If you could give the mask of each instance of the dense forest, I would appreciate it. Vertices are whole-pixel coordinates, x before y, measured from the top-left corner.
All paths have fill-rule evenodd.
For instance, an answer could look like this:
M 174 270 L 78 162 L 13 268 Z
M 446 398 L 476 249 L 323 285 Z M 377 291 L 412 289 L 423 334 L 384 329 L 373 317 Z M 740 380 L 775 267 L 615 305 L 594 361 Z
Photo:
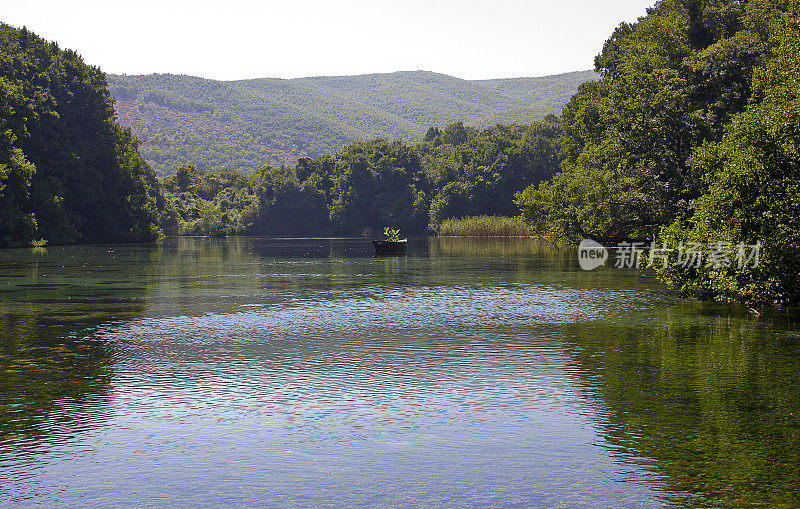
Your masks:
M 576 240 L 587 237 L 605 241 L 658 239 L 658 245 L 705 245 L 716 243 L 730 260 L 737 245 L 762 243 L 760 266 L 746 269 L 735 264 L 679 266 L 672 260 L 658 267 L 663 280 L 693 296 L 755 302 L 797 302 L 800 298 L 800 217 L 799 153 L 800 137 L 800 76 L 798 26 L 800 9 L 796 0 L 662 0 L 636 23 L 619 25 L 595 61 L 601 80 L 583 84 L 562 113 L 564 159 L 560 171 L 549 181 L 528 188 L 516 197 L 526 219 L 539 232 Z
M 294 164 L 302 156 L 316 157 L 332 153 L 351 142 L 379 137 L 419 143 L 430 126 L 442 128 L 459 121 L 480 129 L 499 124 L 527 124 L 551 114 L 560 114 L 562 108 L 583 82 L 598 78 L 592 70 L 545 77 L 470 81 L 431 72 L 412 71 L 354 76 L 301 78 L 292 80 L 270 78 L 227 82 L 178 75 L 109 76 L 111 93 L 116 98 L 119 120 L 143 141 L 140 151 L 160 176 L 166 176 L 185 163 L 212 171 L 234 168 L 248 174 L 254 173 L 264 164 Z
M 359 235 L 367 231 L 381 231 L 385 225 L 392 224 L 407 234 L 421 234 L 435 230 L 446 218 L 485 214 L 498 215 L 515 215 L 519 212 L 513 202 L 515 193 L 552 176 L 561 161 L 560 126 L 557 116 L 551 115 L 542 121 L 523 126 L 497 126 L 479 131 L 458 122 L 442 129 L 431 127 L 420 144 L 413 145 L 381 138 L 351 143 L 333 154 L 314 158 L 302 158 L 293 166 L 264 165 L 255 174 L 247 175 L 235 170 L 205 171 L 192 165 L 183 165 L 162 181 L 169 206 L 168 232 L 184 234 L 206 234 L 210 232 L 268 235 L 299 235 L 326 234 Z
M 184 163 L 160 183 L 139 152 L 139 141 L 116 121 L 114 102 L 103 72 L 85 64 L 74 51 L 65 51 L 23 29 L 3 25 L 2 98 L 3 155 L 0 178 L 3 210 L 0 237 L 3 246 L 106 242 L 151 241 L 164 234 L 197 234 L 220 233 L 268 235 L 355 235 L 380 230 L 389 222 L 411 235 L 435 231 L 446 218 L 485 214 L 517 215 L 514 194 L 553 175 L 561 159 L 559 119 L 553 115 L 526 125 L 496 126 L 480 130 L 455 121 L 443 129 L 431 126 L 417 145 L 382 137 L 352 142 L 329 155 L 299 158 L 294 165 L 261 164 L 254 173 L 232 168 L 215 172 Z M 560 77 L 543 78 L 539 92 L 525 88 L 530 79 L 482 81 L 480 85 L 430 73 L 399 73 L 358 77 L 358 81 L 380 79 L 380 88 L 360 82 L 362 102 L 420 121 L 441 121 L 470 104 L 491 103 L 497 113 L 509 97 L 498 92 L 500 88 L 535 108 L 537 94 L 547 91 L 550 102 L 584 76 L 575 72 L 566 82 Z M 208 112 L 218 106 L 150 90 L 144 95 L 146 102 L 183 111 Z M 307 78 L 318 89 L 346 95 L 354 80 L 334 78 Z M 239 84 L 243 88 L 268 90 L 273 80 L 256 80 Z M 440 97 L 443 80 L 449 84 L 450 99 Z M 388 88 L 399 93 L 384 100 L 378 91 Z M 426 101 L 413 106 L 415 94 Z
M 61 49 L 26 30 L 0 24 L 0 246 L 22 246 L 42 238 L 55 243 L 151 241 L 160 235 L 158 203 L 159 187 L 155 174 L 138 152 L 138 142 L 127 129 L 116 122 L 113 103 L 104 74 L 96 68 L 87 66 L 74 51 Z
M 355 77 L 219 82 L 177 76 L 113 77 L 121 114 L 151 119 L 141 133 L 169 148 L 158 164 L 172 164 L 160 185 L 138 150 L 138 141 L 115 121 L 113 103 L 101 71 L 85 66 L 74 52 L 63 51 L 25 31 L 3 26 L 0 177 L 2 200 L 0 242 L 20 246 L 40 237 L 54 242 L 148 240 L 161 234 L 358 235 L 392 224 L 407 234 L 435 233 L 450 217 L 522 215 L 526 228 L 512 221 L 495 222 L 550 239 L 653 242 L 665 246 L 722 246 L 728 263 L 679 265 L 673 258 L 655 266 L 661 280 L 691 296 L 757 303 L 800 302 L 800 180 L 800 62 L 800 1 L 792 0 L 662 0 L 635 23 L 619 25 L 596 58 L 595 82 L 577 72 L 571 79 L 578 90 L 560 113 L 533 122 L 528 115 L 542 104 L 541 90 L 551 90 L 549 106 L 568 81 L 553 79 L 535 91 L 527 79 L 468 82 L 430 73 L 401 73 Z M 760 265 L 748 267 L 731 263 L 737 246 L 760 244 Z M 274 155 L 250 150 L 253 141 L 282 149 L 288 161 L 302 153 L 320 153 L 286 165 L 270 163 Z M 297 144 L 298 137 L 274 123 L 288 121 L 292 128 L 317 145 Z M 415 144 L 397 140 L 427 125 L 423 140 Z M 234 117 L 263 125 L 263 131 L 236 127 Z M 373 129 L 389 129 L 389 137 L 360 136 Z M 522 122 L 485 127 L 500 118 Z M 211 133 L 221 141 L 213 148 L 204 136 Z M 188 115 L 198 122 L 177 130 Z M 262 116 L 263 111 L 283 111 L 287 116 Z M 491 218 L 472 222 L 490 229 Z M 339 127 L 320 121 L 322 117 L 339 121 Z M 446 82 L 450 95 L 440 93 Z

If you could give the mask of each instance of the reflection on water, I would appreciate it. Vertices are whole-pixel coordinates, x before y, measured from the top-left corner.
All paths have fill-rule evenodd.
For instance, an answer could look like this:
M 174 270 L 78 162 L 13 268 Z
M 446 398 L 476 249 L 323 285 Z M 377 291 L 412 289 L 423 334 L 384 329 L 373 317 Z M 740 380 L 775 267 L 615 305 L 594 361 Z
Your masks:
M 687 506 L 705 505 L 709 501 L 726 506 L 759 504 L 792 507 L 800 504 L 798 468 L 800 461 L 800 331 L 797 322 L 781 312 L 762 320 L 739 315 L 720 305 L 683 303 L 660 310 L 640 327 L 631 327 L 631 321 L 607 321 L 592 324 L 591 328 L 576 323 L 565 328 L 586 376 L 596 383 L 611 411 L 606 425 L 609 441 L 644 458 L 666 476 L 666 486 L 677 494 L 670 501 Z
M 78 505 L 258 504 L 285 505 L 434 505 L 613 506 L 797 504 L 800 326 L 786 313 L 757 319 L 737 308 L 680 301 L 647 276 L 625 271 L 580 271 L 574 249 L 547 247 L 525 240 L 415 239 L 404 258 L 374 258 L 368 240 L 173 239 L 162 247 L 112 246 L 0 251 L 0 500 Z

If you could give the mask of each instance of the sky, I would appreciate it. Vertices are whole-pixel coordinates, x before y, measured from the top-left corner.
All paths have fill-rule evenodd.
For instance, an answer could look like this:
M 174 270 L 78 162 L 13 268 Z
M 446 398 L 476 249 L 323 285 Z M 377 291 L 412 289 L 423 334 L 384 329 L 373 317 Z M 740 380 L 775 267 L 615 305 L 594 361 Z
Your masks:
M 416 0 L 394 1 L 366 0 L 220 1 L 99 1 L 0 0 L 0 21 L 19 27 L 25 26 L 46 39 L 57 41 L 62 48 L 76 49 L 86 62 L 112 74 L 174 73 L 224 80 L 266 77 L 288 78 L 327 75 L 345 75 L 412 70 L 433 71 L 468 79 L 538 76 L 590 69 L 605 40 L 622 21 L 636 21 L 656 0 Z

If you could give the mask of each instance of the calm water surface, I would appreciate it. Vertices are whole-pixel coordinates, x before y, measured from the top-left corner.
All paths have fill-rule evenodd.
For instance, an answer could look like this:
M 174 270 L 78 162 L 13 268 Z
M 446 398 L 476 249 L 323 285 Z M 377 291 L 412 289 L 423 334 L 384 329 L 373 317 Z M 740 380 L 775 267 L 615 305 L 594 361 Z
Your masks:
M 234 238 L 172 240 L 161 246 L 94 246 L 0 251 L 0 505 L 139 506 L 196 505 L 340 506 L 505 506 L 600 507 L 800 505 L 800 325 L 795 311 L 775 311 L 758 318 L 741 308 L 679 300 L 646 274 L 608 269 L 587 273 L 578 269 L 575 250 L 545 248 L 528 241 L 418 239 L 404 258 L 373 258 L 369 243 L 362 240 L 276 240 Z

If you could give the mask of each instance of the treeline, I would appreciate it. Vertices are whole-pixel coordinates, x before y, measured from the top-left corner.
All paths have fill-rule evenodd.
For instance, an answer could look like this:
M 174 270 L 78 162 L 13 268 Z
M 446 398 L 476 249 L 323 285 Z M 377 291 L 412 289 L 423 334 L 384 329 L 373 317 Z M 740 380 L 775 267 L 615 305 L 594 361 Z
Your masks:
M 353 142 L 330 155 L 300 158 L 294 166 L 263 166 L 250 176 L 232 169 L 212 172 L 186 165 L 162 181 L 162 190 L 137 150 L 137 140 L 117 123 L 103 73 L 84 64 L 74 52 L 63 51 L 25 31 L 1 25 L 0 36 L 0 245 L 22 245 L 41 237 L 54 242 L 152 240 L 162 232 L 189 234 L 226 233 L 264 235 L 357 235 L 392 224 L 407 234 L 437 232 L 444 220 L 469 216 L 522 216 L 534 234 L 556 238 L 654 242 L 658 245 L 725 246 L 721 264 L 679 264 L 672 258 L 656 266 L 662 280 L 690 295 L 734 301 L 786 303 L 800 301 L 800 78 L 800 0 L 662 0 L 635 24 L 621 23 L 595 60 L 600 80 L 582 84 L 561 114 L 530 125 L 495 126 L 481 131 L 454 122 L 445 129 L 430 128 L 419 145 L 381 139 Z M 153 106 L 200 113 L 204 101 L 165 94 L 148 96 Z M 759 265 L 745 266 L 731 262 L 737 245 L 761 245 Z
M 29 245 L 33 241 L 43 239 L 54 243 L 151 241 L 160 236 L 159 184 L 153 172 L 138 152 L 138 142 L 128 130 L 117 123 L 105 76 L 100 70 L 86 65 L 74 51 L 61 49 L 26 30 L 0 24 L 0 247 Z
M 390 224 L 411 235 L 436 231 L 444 219 L 473 215 L 517 215 L 514 194 L 553 175 L 561 161 L 560 122 L 553 114 L 530 125 L 497 126 L 480 131 L 457 122 L 444 129 L 430 128 L 421 143 L 413 144 L 380 138 L 350 143 L 331 155 L 300 158 L 294 166 L 265 165 L 251 175 L 233 169 L 211 172 L 186 164 L 160 183 L 138 151 L 138 140 L 117 122 L 105 75 L 98 69 L 86 65 L 74 51 L 63 50 L 25 30 L 2 25 L 0 32 L 0 229 L 0 246 L 81 243 L 105 243 L 155 240 L 164 234 L 359 235 L 370 230 L 378 232 Z M 155 92 L 145 97 L 150 103 L 182 111 L 206 112 L 215 110 L 201 101 L 172 94 Z M 118 91 L 123 98 L 135 91 L 124 88 Z
M 398 227 L 406 234 L 421 234 L 438 229 L 442 221 L 449 218 L 476 215 L 518 215 L 513 199 L 518 191 L 552 176 L 561 161 L 560 130 L 558 118 L 550 114 L 545 120 L 525 126 L 497 126 L 480 131 L 457 122 L 444 129 L 430 128 L 423 142 L 415 145 L 383 139 L 353 142 L 333 154 L 315 158 L 301 158 L 295 166 L 263 166 L 252 176 L 231 169 L 216 173 L 185 165 L 162 181 L 168 204 L 166 225 L 169 233 L 190 234 L 223 233 L 265 235 L 360 235 L 366 231 L 380 232 L 386 224 Z
M 658 245 L 725 246 L 721 264 L 696 263 L 680 265 L 674 257 L 657 266 L 661 277 L 671 285 L 697 297 L 750 302 L 796 302 L 800 300 L 800 162 L 800 68 L 799 5 L 797 0 L 662 0 L 636 23 L 619 25 L 595 61 L 601 80 L 583 84 L 562 113 L 564 162 L 554 178 L 528 188 L 516 197 L 526 219 L 538 232 L 577 240 L 588 237 L 607 242 L 656 239 Z M 744 268 L 732 262 L 736 245 L 762 243 L 759 266 Z

